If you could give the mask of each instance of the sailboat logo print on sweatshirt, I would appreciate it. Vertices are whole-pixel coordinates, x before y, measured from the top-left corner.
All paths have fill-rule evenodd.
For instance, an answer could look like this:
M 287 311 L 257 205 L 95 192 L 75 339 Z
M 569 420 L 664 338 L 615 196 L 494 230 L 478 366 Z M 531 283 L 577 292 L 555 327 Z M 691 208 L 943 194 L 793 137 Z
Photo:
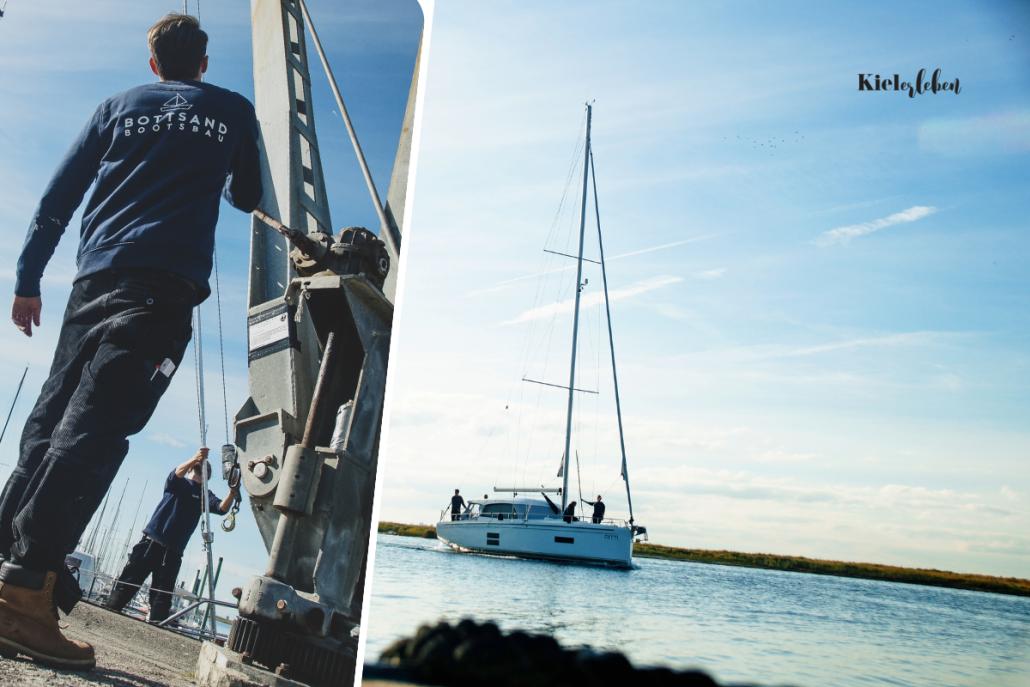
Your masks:
M 164 103 L 161 108 L 161 112 L 167 112 L 192 109 L 192 105 L 180 94 L 176 94 L 175 96 Z

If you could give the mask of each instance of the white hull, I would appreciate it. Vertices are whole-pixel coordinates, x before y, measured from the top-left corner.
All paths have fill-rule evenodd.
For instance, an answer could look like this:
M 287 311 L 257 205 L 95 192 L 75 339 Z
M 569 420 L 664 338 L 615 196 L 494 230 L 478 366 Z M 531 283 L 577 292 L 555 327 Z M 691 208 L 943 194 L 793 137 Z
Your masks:
M 557 518 L 522 520 L 499 520 L 492 518 L 473 518 L 454 521 L 444 520 L 439 522 L 436 529 L 438 538 L 457 549 L 484 553 L 598 564 L 624 568 L 632 568 L 632 536 L 630 527 L 605 523 L 597 524 L 581 521 L 567 523 Z

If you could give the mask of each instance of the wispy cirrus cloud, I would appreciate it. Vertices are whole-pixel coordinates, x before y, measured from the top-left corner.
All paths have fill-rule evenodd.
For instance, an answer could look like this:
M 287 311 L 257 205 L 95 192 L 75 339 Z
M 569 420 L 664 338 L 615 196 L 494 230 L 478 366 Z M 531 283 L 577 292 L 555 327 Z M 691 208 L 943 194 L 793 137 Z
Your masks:
M 692 278 L 700 280 L 711 280 L 718 279 L 725 275 L 726 271 L 726 268 L 714 268 L 716 269 L 711 269 L 699 271 L 692 274 Z
M 605 261 L 606 265 L 617 260 L 660 251 L 713 238 L 720 234 L 711 233 L 634 250 L 606 257 Z M 477 295 L 496 291 L 515 283 L 551 274 L 569 271 L 576 268 L 574 262 L 567 265 L 556 268 L 522 275 L 501 281 L 489 287 L 470 291 L 468 295 Z
M 147 437 L 150 441 L 174 448 L 184 448 L 188 444 L 166 432 L 158 432 L 156 433 L 152 433 Z
M 625 287 L 609 291 L 609 301 L 612 302 L 629 299 L 666 286 L 683 281 L 683 277 L 664 275 L 633 283 Z M 572 311 L 575 305 L 575 299 L 570 299 L 560 302 L 530 309 L 521 313 L 513 319 L 502 322 L 503 325 L 518 324 Z M 588 307 L 603 302 L 604 296 L 603 292 L 597 291 L 581 297 L 581 307 Z
M 917 221 L 937 212 L 937 208 L 932 206 L 914 206 L 905 210 L 880 218 L 863 223 L 843 226 L 831 229 L 823 233 L 815 240 L 816 244 L 824 247 L 833 245 L 846 244 L 853 239 L 880 231 L 895 225 Z
M 917 135 L 920 149 L 950 157 L 969 155 L 1013 154 L 1024 153 L 1030 149 L 1030 110 L 1024 109 L 970 117 L 940 118 L 928 120 L 919 126 Z
M 954 337 L 964 335 L 958 332 L 928 331 L 913 331 L 874 336 L 853 338 L 819 344 L 789 348 L 767 352 L 764 357 L 800 357 L 851 349 L 878 347 L 916 346 L 933 344 L 950 337 Z

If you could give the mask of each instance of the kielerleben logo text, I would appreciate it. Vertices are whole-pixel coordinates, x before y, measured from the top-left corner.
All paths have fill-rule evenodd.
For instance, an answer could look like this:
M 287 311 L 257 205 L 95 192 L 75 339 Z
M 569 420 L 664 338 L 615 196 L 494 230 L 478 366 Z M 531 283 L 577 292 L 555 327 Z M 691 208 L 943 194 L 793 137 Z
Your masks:
M 947 81 L 941 79 L 941 68 L 936 68 L 928 81 L 926 77 L 926 69 L 919 69 L 914 82 L 902 81 L 900 75 L 896 73 L 886 79 L 879 74 L 858 73 L 858 91 L 890 91 L 907 93 L 910 98 L 929 92 L 935 94 L 942 92 L 951 92 L 958 95 L 961 91 L 959 78 Z

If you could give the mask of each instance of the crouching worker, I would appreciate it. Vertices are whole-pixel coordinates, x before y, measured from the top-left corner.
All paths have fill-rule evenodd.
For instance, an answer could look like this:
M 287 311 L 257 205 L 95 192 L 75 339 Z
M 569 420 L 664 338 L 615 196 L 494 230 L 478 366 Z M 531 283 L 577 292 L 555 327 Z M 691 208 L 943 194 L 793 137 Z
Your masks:
M 211 477 L 211 465 L 207 462 L 208 448 L 201 448 L 194 457 L 175 468 L 167 478 L 161 500 L 143 531 L 143 537 L 132 549 L 127 563 L 109 597 L 107 606 L 119 612 L 133 597 L 147 577 L 152 575 L 149 598 L 151 622 L 161 622 L 169 616 L 172 598 L 184 551 L 199 522 L 203 508 L 201 500 L 203 477 L 200 470 L 205 470 L 207 479 Z M 220 501 L 209 489 L 206 495 L 209 511 L 221 515 L 227 514 L 238 495 L 238 487 L 233 487 L 225 498 Z

